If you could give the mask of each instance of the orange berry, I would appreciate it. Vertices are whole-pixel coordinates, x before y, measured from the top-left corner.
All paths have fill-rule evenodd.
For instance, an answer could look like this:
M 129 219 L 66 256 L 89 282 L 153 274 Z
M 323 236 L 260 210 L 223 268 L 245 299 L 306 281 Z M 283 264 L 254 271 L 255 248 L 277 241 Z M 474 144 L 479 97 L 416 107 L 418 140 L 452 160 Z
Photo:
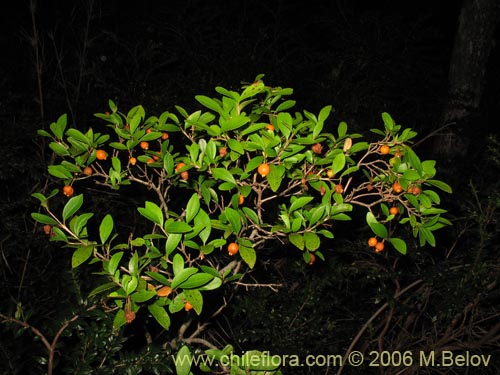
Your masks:
M 315 143 L 317 144 L 314 144 L 311 148 L 314 153 L 319 155 L 320 154 L 322 153 L 323 146 L 319 143 Z
M 320 195 L 323 196 L 325 194 L 326 190 L 324 186 L 322 186 L 324 185 L 320 186 L 319 191 Z
M 408 188 L 407 192 L 411 194 L 416 195 L 420 194 L 421 190 L 418 186 L 412 185 Z
M 143 142 L 140 142 L 140 147 L 145 150 L 149 149 L 149 143 L 145 141 L 141 141 Z
M 368 245 L 371 247 L 375 247 L 377 245 L 378 241 L 376 237 L 372 237 L 368 239 Z
M 270 124 L 268 124 L 264 127 L 270 132 L 271 132 L 275 131 L 275 129 L 274 125 Z
M 379 148 L 379 152 L 383 155 L 385 155 L 389 153 L 390 151 L 390 149 L 388 145 L 383 145 Z
M 397 215 L 399 213 L 399 209 L 398 208 L 394 206 L 395 207 L 391 207 L 389 210 L 389 213 L 392 215 Z
M 152 128 L 148 128 L 147 130 L 146 128 L 146 133 L 148 134 L 152 132 L 153 131 Z
M 83 169 L 82 173 L 88 176 L 91 176 L 93 173 L 92 167 L 88 166 Z
M 310 253 L 309 256 L 309 263 L 307 264 L 312 265 L 315 263 L 316 259 L 316 257 L 314 253 Z
M 135 320 L 136 316 L 135 312 L 131 310 L 127 309 L 125 309 L 125 319 L 128 324 L 132 323 Z
M 181 172 L 181 178 L 185 181 L 187 181 L 189 178 L 189 173 L 188 171 L 185 171 Z
M 166 297 L 171 294 L 172 290 L 170 286 L 163 286 L 163 287 L 159 289 L 156 291 L 157 295 L 157 296 L 162 297 Z
M 52 232 L 52 226 L 48 224 L 46 224 L 43 226 L 43 230 L 46 235 L 50 235 Z
M 227 154 L 227 149 L 226 147 L 222 147 L 219 149 L 219 153 L 220 157 L 225 157 Z
M 169 134 L 165 132 L 163 132 L 161 138 L 163 140 L 167 140 L 169 138 Z
M 239 245 L 237 243 L 233 242 L 228 245 L 228 251 L 229 255 L 234 255 L 238 253 L 239 249 Z
M 379 253 L 383 251 L 385 246 L 383 242 L 378 242 L 375 246 L 375 250 L 378 254 Z
M 135 157 L 131 157 L 129 160 L 129 164 L 134 165 L 137 163 L 137 159 Z
M 96 152 L 96 158 L 99 160 L 106 160 L 108 155 L 107 154 L 104 150 L 100 149 L 99 148 Z
M 177 165 L 175 168 L 175 172 L 179 172 L 179 170 L 186 166 L 186 164 L 182 162 L 178 164 Z
M 401 184 L 397 181 L 393 184 L 392 188 L 395 193 L 401 193 L 403 190 Z
M 74 192 L 73 186 L 67 185 L 63 187 L 63 194 L 69 197 L 73 196 Z
M 185 312 L 186 311 L 188 311 L 192 309 L 193 308 L 192 304 L 188 301 L 186 301 L 184 305 Z
M 259 165 L 258 169 L 258 173 L 264 178 L 266 176 L 270 173 L 270 168 L 268 164 L 264 163 L 260 165 Z
M 333 170 L 329 169 L 327 172 L 327 176 L 331 179 L 332 178 L 334 178 L 335 174 L 334 174 Z
M 342 194 L 344 191 L 343 186 L 340 184 L 336 184 L 335 187 L 335 193 L 340 194 Z
M 154 158 L 150 158 L 147 160 L 147 164 L 151 164 L 155 162 L 155 159 Z
M 240 206 L 241 205 L 243 204 L 245 200 L 244 196 L 240 194 L 238 198 L 238 202 Z

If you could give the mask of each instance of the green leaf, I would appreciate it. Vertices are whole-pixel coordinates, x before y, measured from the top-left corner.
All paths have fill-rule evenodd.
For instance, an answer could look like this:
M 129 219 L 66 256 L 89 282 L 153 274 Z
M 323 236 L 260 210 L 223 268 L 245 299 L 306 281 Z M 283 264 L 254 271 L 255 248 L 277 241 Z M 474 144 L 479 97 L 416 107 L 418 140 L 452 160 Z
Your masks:
M 303 235 L 305 248 L 310 251 L 314 251 L 318 249 L 320 245 L 321 242 L 319 237 L 316 233 L 312 232 L 305 232 Z
M 165 247 L 165 251 L 167 255 L 169 255 L 176 249 L 182 238 L 182 233 L 169 233 L 166 243 Z
M 92 297 L 108 290 L 117 288 L 117 286 L 115 283 L 111 282 L 101 285 L 100 285 L 91 291 L 88 296 L 90 298 Z
M 125 315 L 125 313 L 123 309 L 119 309 L 117 312 L 113 321 L 113 327 L 116 331 L 117 330 L 121 327 L 126 324 Z
M 388 131 L 392 131 L 395 125 L 395 123 L 391 116 L 388 113 L 384 112 L 383 112 L 381 116 L 386 130 Z
M 192 275 L 196 273 L 197 273 L 198 269 L 193 267 L 189 267 L 181 270 L 174 277 L 171 284 L 172 289 L 173 289 L 177 288 L 180 284 L 186 280 Z
M 199 288 L 207 284 L 213 280 L 214 276 L 210 274 L 206 273 L 197 273 L 192 275 L 187 279 L 183 282 L 178 285 L 178 288 L 187 289 L 192 289 Z
M 93 252 L 94 248 L 92 245 L 88 245 L 90 246 L 84 246 L 80 247 L 73 253 L 72 258 L 72 268 L 76 268 L 77 267 L 86 261 L 90 258 Z
M 66 127 L 67 123 L 67 114 L 63 114 L 58 118 L 57 122 L 52 123 L 50 124 L 50 128 L 53 133 L 58 139 L 62 139 L 63 137 L 64 131 Z
M 75 139 L 80 142 L 84 143 L 90 146 L 92 144 L 92 140 L 89 140 L 87 136 L 86 136 L 78 130 L 73 128 L 71 128 L 67 130 L 66 134 L 67 136 Z
M 183 294 L 184 294 L 185 299 L 190 302 L 193 307 L 193 308 L 198 315 L 200 315 L 202 311 L 203 303 L 203 299 L 202 295 L 200 291 L 195 289 L 191 289 L 187 290 L 184 290 Z
M 436 187 L 443 191 L 448 193 L 452 193 L 452 189 L 449 185 L 444 182 L 437 180 L 427 180 L 426 183 Z
M 190 375 L 190 371 L 192 362 L 192 357 L 188 346 L 185 345 L 181 347 L 176 356 L 175 362 L 176 372 L 177 375 Z
M 174 275 L 176 275 L 180 273 L 184 268 L 184 259 L 181 254 L 178 254 L 178 253 L 174 255 L 173 260 L 173 269 Z
M 231 150 L 241 155 L 244 154 L 244 149 L 241 143 L 236 140 L 237 139 L 230 139 L 227 141 L 228 145 Z
M 332 164 L 332 170 L 334 174 L 336 174 L 340 172 L 345 166 L 346 160 L 345 155 L 343 152 L 338 154 L 334 157 Z
M 138 210 L 140 214 L 149 220 L 160 226 L 163 226 L 163 219 L 164 221 L 163 213 L 159 206 L 152 202 L 148 201 L 145 202 L 145 207 L 138 207 Z
M 63 209 L 62 216 L 64 222 L 69 218 L 72 216 L 79 210 L 83 203 L 83 194 L 80 194 L 69 199 Z
M 423 174 L 422 164 L 421 163 L 419 158 L 415 152 L 410 148 L 407 148 L 406 152 L 405 150 L 405 155 L 408 159 L 410 165 L 414 167 L 417 172 L 421 175 Z
M 267 181 L 268 181 L 272 191 L 277 192 L 280 186 L 283 179 L 283 177 L 285 173 L 285 167 L 281 165 L 277 165 L 271 164 L 270 167 L 270 171 L 268 175 L 267 176 Z
M 254 267 L 256 260 L 256 254 L 255 250 L 251 247 L 242 245 L 240 245 L 239 250 L 240 256 L 249 267 L 252 268 Z
M 341 138 L 346 135 L 348 127 L 346 123 L 342 121 L 342 122 L 339 123 L 338 130 L 338 137 Z
M 157 302 L 155 303 L 147 306 L 149 311 L 155 319 L 164 329 L 168 330 L 170 327 L 170 318 L 167 312 L 164 307 Z
M 186 209 L 186 223 L 188 223 L 197 215 L 200 208 L 200 202 L 199 198 L 198 193 L 194 193 L 191 197 L 187 204 Z
M 142 303 L 147 301 L 156 296 L 156 290 L 142 290 L 134 292 L 131 296 L 130 295 L 132 301 L 136 303 Z
M 111 258 L 108 264 L 108 272 L 110 275 L 114 275 L 124 254 L 123 252 L 117 252 L 119 253 L 115 253 Z
M 47 224 L 55 226 L 59 225 L 57 221 L 51 217 L 47 215 L 38 213 L 31 213 L 32 218 L 39 223 L 43 224 Z
M 230 207 L 226 207 L 224 211 L 224 214 L 231 225 L 235 234 L 239 233 L 241 229 L 241 218 L 237 210 L 234 209 Z
M 233 176 L 227 169 L 221 168 L 214 168 L 213 167 L 212 172 L 213 177 L 217 180 L 221 180 L 234 184 L 236 187 L 236 182 Z
M 291 243 L 301 250 L 304 250 L 304 239 L 302 235 L 297 233 L 291 233 L 288 237 L 288 238 L 290 242 Z
M 100 225 L 99 230 L 100 238 L 102 245 L 106 242 L 110 235 L 113 229 L 114 225 L 112 216 L 108 213 L 103 219 Z
M 60 165 L 49 165 L 48 170 L 49 174 L 55 177 L 62 179 L 72 179 L 73 177 L 70 171 L 67 170 L 64 166 Z
M 69 156 L 70 154 L 68 150 L 67 151 L 67 146 L 62 144 L 58 142 L 51 142 L 49 145 L 50 149 L 52 149 L 57 155 L 62 156 Z
M 296 199 L 294 196 L 291 200 L 291 204 L 289 210 L 290 213 L 298 209 L 303 207 L 313 200 L 315 198 L 313 197 L 300 197 Z
M 397 251 L 404 255 L 407 253 L 407 246 L 405 241 L 399 238 L 390 238 L 389 241 Z
M 173 219 L 170 219 L 165 222 L 165 226 L 164 228 L 166 232 L 170 234 L 173 233 L 186 233 L 192 231 L 192 227 L 184 222 L 177 221 L 173 221 Z
M 224 114 L 224 110 L 221 107 L 218 102 L 215 101 L 215 100 L 203 95 L 199 95 L 195 96 L 195 98 L 198 102 L 207 108 L 208 108 L 220 114 Z
M 369 225 L 373 232 L 375 234 L 380 237 L 384 239 L 388 237 L 388 233 L 387 229 L 383 224 L 379 223 L 375 217 L 372 212 L 367 212 L 366 217 L 367 224 Z

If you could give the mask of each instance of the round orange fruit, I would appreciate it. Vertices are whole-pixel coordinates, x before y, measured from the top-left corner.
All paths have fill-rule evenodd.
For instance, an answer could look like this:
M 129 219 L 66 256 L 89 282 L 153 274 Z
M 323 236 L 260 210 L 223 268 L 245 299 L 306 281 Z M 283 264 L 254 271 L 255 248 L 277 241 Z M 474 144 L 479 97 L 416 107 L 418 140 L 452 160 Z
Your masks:
M 383 251 L 385 246 L 383 242 L 378 242 L 375 247 L 375 251 L 378 253 L 382 252 Z
M 192 309 L 193 308 L 192 304 L 188 301 L 186 301 L 184 305 L 185 312 L 186 311 L 188 311 Z
M 68 197 L 69 197 L 73 196 L 74 192 L 74 188 L 72 186 L 68 185 L 67 185 L 63 187 L 63 194 Z
M 389 153 L 390 151 L 390 149 L 388 145 L 383 145 L 379 148 L 379 152 L 383 155 L 385 155 Z
M 96 158 L 99 160 L 106 160 L 108 155 L 107 154 L 104 150 L 100 149 L 99 149 L 97 150 L 96 151 Z
M 234 255 L 238 253 L 239 249 L 239 245 L 237 243 L 233 242 L 228 245 L 228 251 L 229 255 Z
M 140 142 L 140 147 L 145 150 L 149 149 L 149 143 L 145 141 L 141 141 L 143 142 Z
M 368 239 L 368 245 L 371 247 L 375 247 L 377 245 L 378 241 L 376 237 L 372 237 Z
M 267 176 L 270 172 L 270 168 L 268 164 L 264 163 L 260 165 L 259 165 L 258 169 L 258 173 L 263 177 Z
M 84 175 L 91 176 L 93 173 L 92 167 L 88 166 L 84 168 L 82 172 Z

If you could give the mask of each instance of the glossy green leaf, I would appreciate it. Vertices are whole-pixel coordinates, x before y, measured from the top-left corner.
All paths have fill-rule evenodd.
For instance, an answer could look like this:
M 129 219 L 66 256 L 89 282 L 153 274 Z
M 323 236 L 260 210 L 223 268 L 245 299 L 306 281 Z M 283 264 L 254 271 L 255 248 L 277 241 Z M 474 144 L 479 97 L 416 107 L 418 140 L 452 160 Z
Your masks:
M 256 257 L 256 253 L 254 249 L 252 247 L 248 246 L 240 245 L 239 250 L 240 255 L 244 262 L 251 268 L 255 267 Z
M 283 179 L 285 173 L 285 169 L 284 166 L 271 164 L 270 167 L 270 171 L 268 175 L 267 176 L 267 181 L 268 181 L 272 191 L 277 192 L 280 186 Z
M 176 221 L 172 221 L 174 220 L 170 219 L 165 222 L 165 224 L 164 228 L 166 232 L 170 234 L 173 233 L 187 233 L 191 231 L 192 227 L 184 222 Z
M 190 290 L 185 290 L 183 293 L 186 300 L 190 302 L 193 307 L 194 311 L 199 315 L 201 314 L 203 306 L 203 299 L 202 295 L 200 291 L 195 289 L 188 289 Z
M 231 225 L 233 229 L 233 232 L 237 234 L 238 233 L 240 232 L 242 224 L 241 223 L 241 218 L 237 210 L 234 209 L 230 207 L 226 207 L 224 211 L 224 214 Z
M 199 288 L 207 284 L 213 280 L 214 276 L 210 274 L 206 273 L 195 273 L 178 285 L 178 288 L 187 289 L 192 289 Z
M 77 267 L 86 261 L 90 258 L 93 252 L 94 248 L 91 244 L 87 246 L 83 246 L 78 248 L 74 252 L 72 256 L 72 268 L 76 268 Z
M 372 229 L 373 233 L 380 237 L 384 239 L 388 237 L 388 233 L 387 229 L 383 224 L 379 223 L 375 217 L 372 212 L 367 212 L 366 217 L 366 221 L 370 228 Z
M 103 219 L 100 225 L 99 230 L 100 238 L 102 245 L 106 242 L 110 235 L 113 229 L 114 225 L 113 219 L 111 215 L 107 214 Z
M 70 171 L 67 170 L 64 166 L 60 165 L 49 165 L 48 170 L 49 174 L 57 178 L 64 179 L 71 179 L 74 177 L 73 176 Z
M 138 207 L 138 209 L 139 213 L 147 219 L 160 226 L 163 226 L 163 219 L 164 221 L 163 213 L 160 207 L 156 204 L 152 202 L 148 201 L 145 202 L 145 207 Z
M 109 261 L 108 266 L 108 272 L 110 275 L 114 275 L 124 254 L 123 252 L 118 252 L 113 255 Z
M 186 223 L 188 223 L 197 215 L 200 208 L 200 202 L 199 198 L 198 193 L 194 193 L 189 200 L 186 207 Z
M 306 232 L 303 234 L 304 244 L 305 248 L 310 251 L 314 251 L 318 249 L 320 245 L 321 241 L 319 237 L 316 233 L 312 232 Z
M 185 345 L 177 352 L 175 361 L 176 373 L 178 375 L 190 375 L 190 371 L 192 362 L 192 357 L 188 346 Z
M 75 196 L 68 200 L 63 209 L 62 216 L 64 222 L 69 218 L 72 216 L 79 210 L 83 203 L 83 194 L 82 194 Z
M 300 197 L 295 199 L 295 197 L 294 196 L 291 200 L 291 204 L 289 210 L 290 213 L 303 207 L 313 200 L 315 198 L 313 197 Z
M 173 280 L 172 281 L 171 286 L 174 290 L 176 288 L 182 283 L 186 280 L 192 275 L 196 273 L 197 273 L 198 269 L 193 267 L 189 267 L 181 270 L 175 275 Z
M 236 182 L 233 175 L 226 169 L 224 168 L 212 168 L 212 173 L 213 177 L 217 180 L 222 180 L 233 184 L 236 185 Z
M 149 305 L 148 304 L 148 309 L 151 314 L 160 325 L 167 331 L 170 327 L 170 318 L 167 312 L 164 307 L 160 305 L 158 301 L 154 303 Z
M 47 224 L 55 226 L 59 225 L 58 224 L 58 222 L 56 220 L 49 216 L 44 214 L 36 213 L 31 213 L 32 218 L 36 221 L 42 224 Z
M 304 250 L 304 239 L 302 235 L 297 233 L 291 233 L 288 237 L 288 238 L 290 242 L 291 243 L 301 250 Z
M 397 251 L 404 255 L 407 253 L 407 246 L 405 241 L 399 238 L 393 238 L 395 237 L 391 238 L 390 237 L 389 241 Z

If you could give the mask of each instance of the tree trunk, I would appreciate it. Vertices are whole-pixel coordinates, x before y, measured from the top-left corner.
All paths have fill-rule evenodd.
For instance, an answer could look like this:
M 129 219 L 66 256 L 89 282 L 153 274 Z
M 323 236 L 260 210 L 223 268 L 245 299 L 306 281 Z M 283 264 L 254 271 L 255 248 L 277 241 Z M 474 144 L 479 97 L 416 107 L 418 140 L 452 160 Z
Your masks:
M 482 96 L 484 89 L 488 58 L 494 45 L 494 37 L 499 11 L 498 0 L 463 0 L 460 16 L 450 63 L 449 76 L 449 85 L 447 97 L 443 110 L 440 123 L 443 128 L 442 132 L 436 136 L 434 144 L 434 153 L 445 162 L 449 162 L 451 166 L 456 165 L 459 158 L 466 155 L 471 134 L 467 134 L 467 129 L 474 129 L 474 121 L 479 112 Z

